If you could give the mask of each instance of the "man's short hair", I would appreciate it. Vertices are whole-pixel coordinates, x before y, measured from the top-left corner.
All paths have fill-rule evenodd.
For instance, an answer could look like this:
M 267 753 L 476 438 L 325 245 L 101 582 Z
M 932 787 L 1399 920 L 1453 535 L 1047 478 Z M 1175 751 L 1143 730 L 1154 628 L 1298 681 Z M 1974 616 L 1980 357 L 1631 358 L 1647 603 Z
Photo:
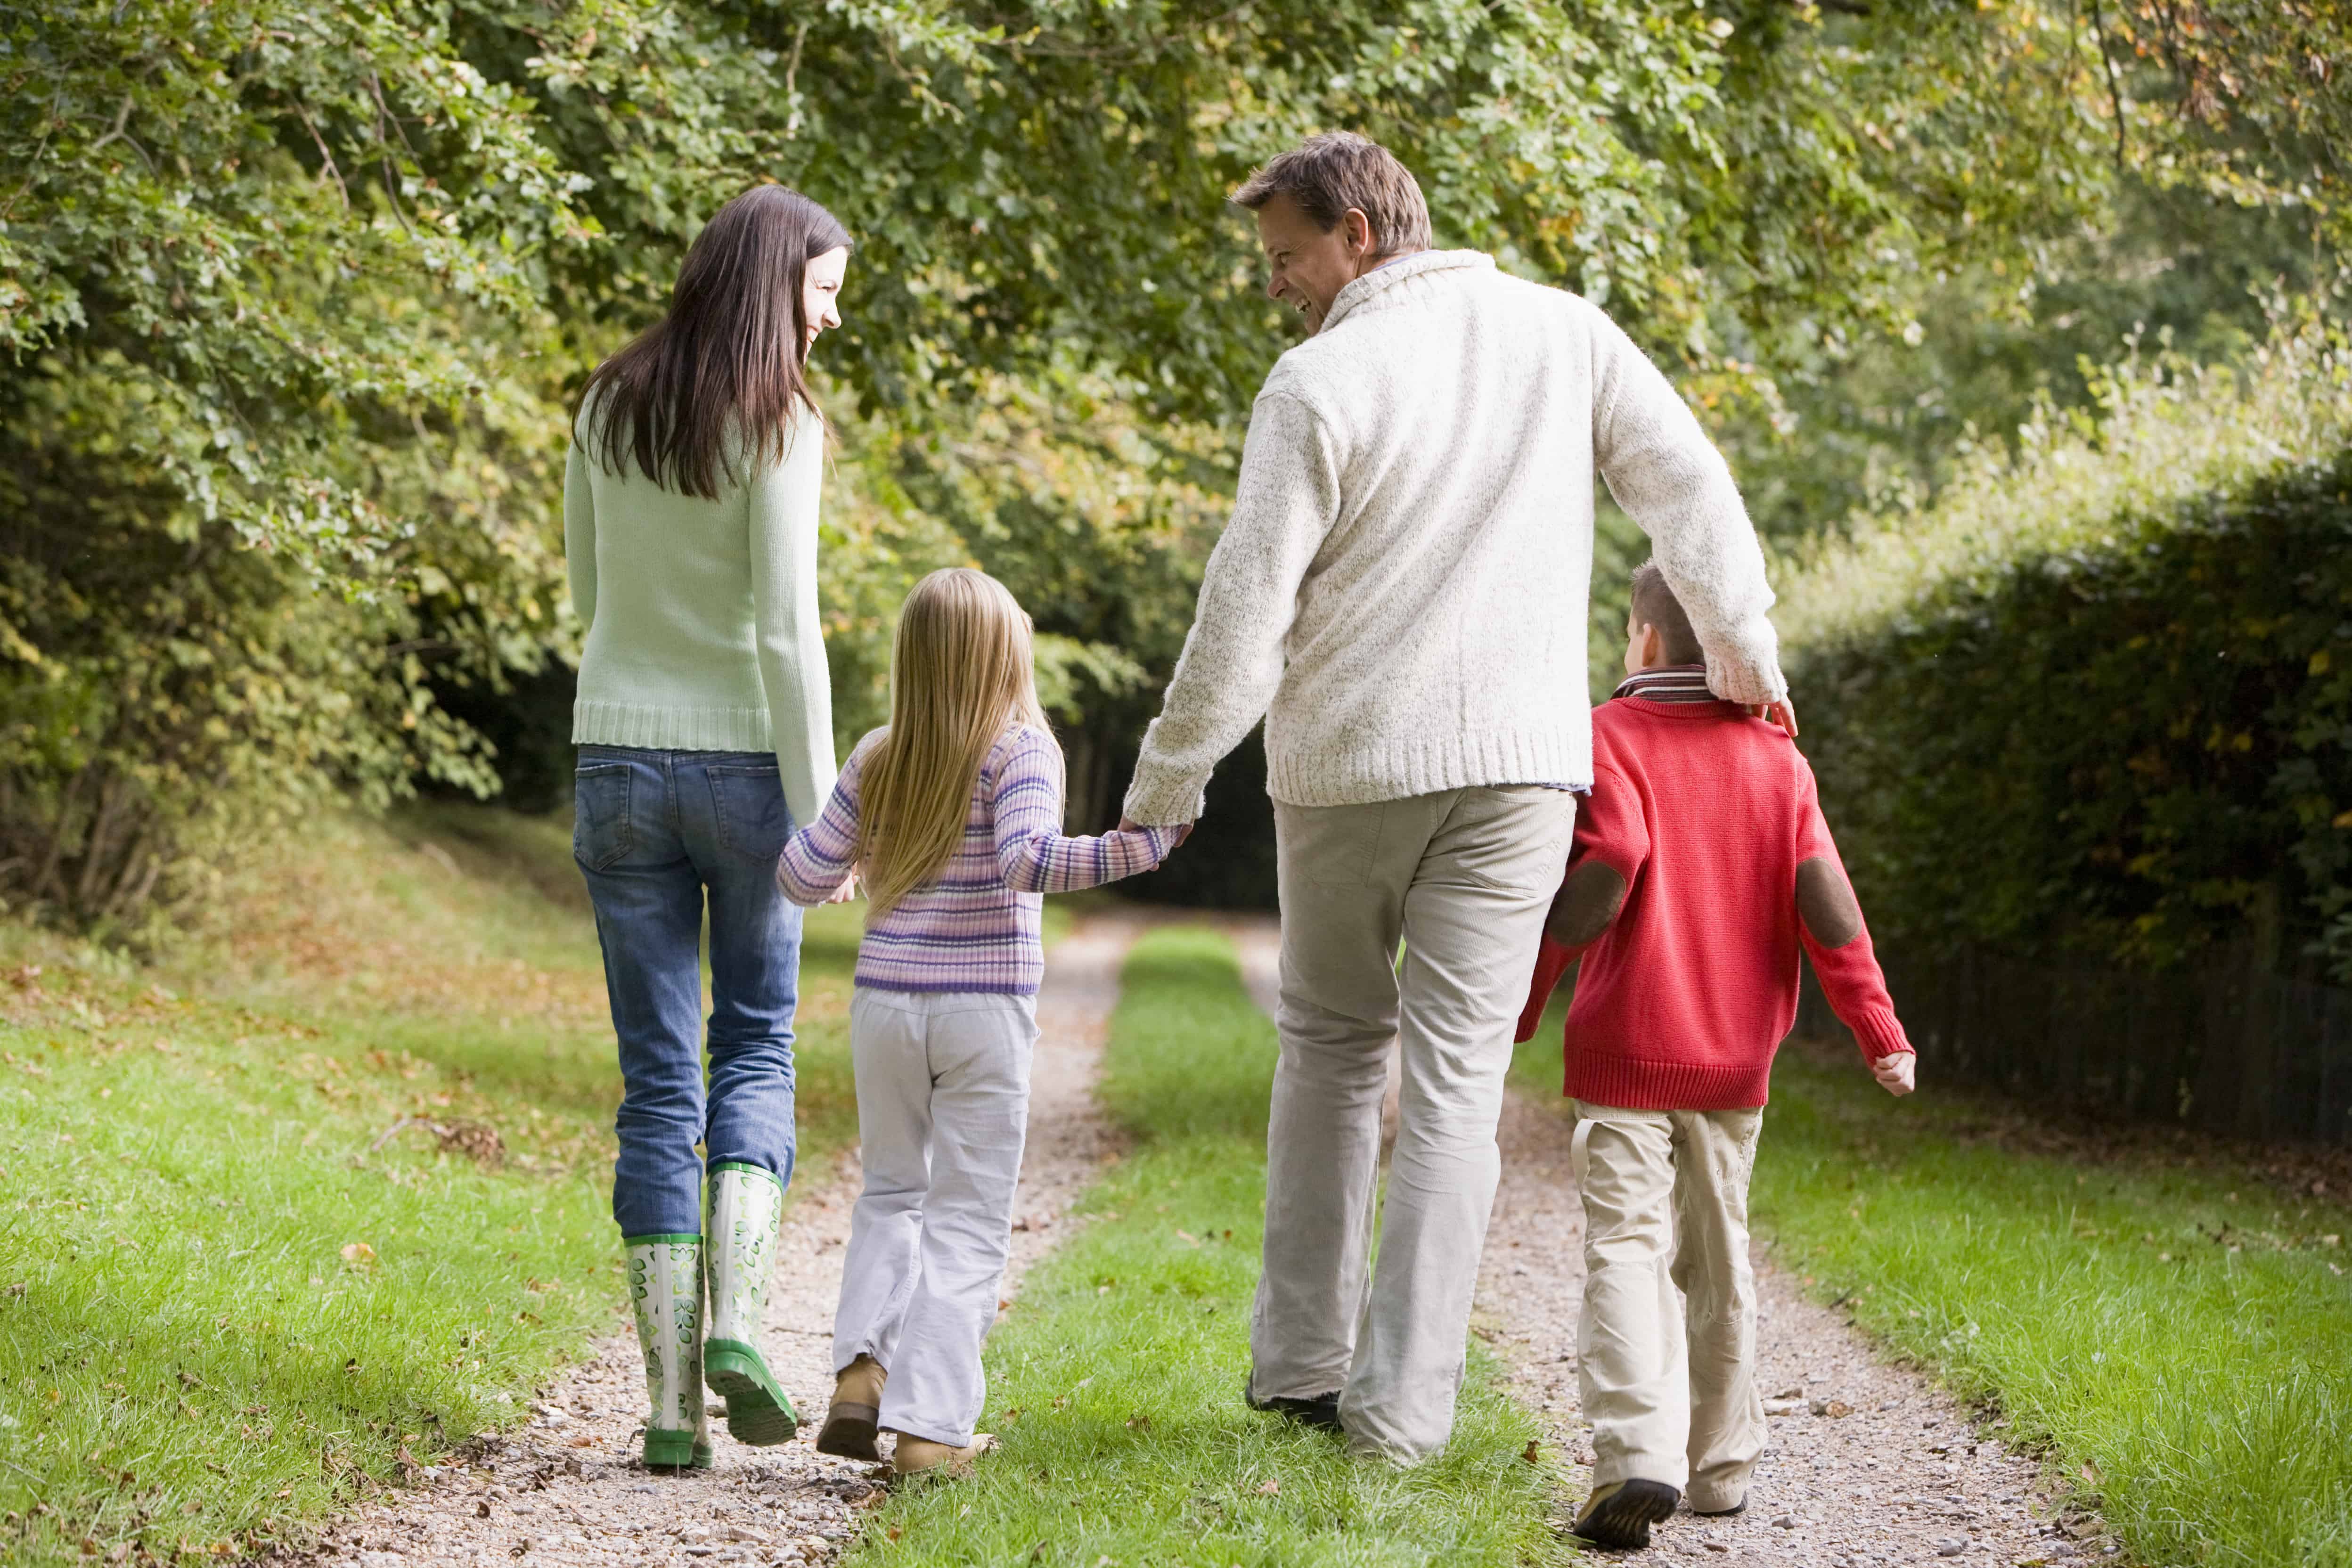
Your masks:
M 1672 664 L 1696 664 L 1704 661 L 1703 649 L 1685 612 L 1654 560 L 1639 565 L 1631 575 L 1633 619 L 1636 627 L 1645 625 L 1654 626 L 1662 635 L 1664 658 Z
M 1319 134 L 1277 156 L 1253 174 L 1231 197 L 1235 204 L 1255 213 L 1278 195 L 1288 195 L 1307 216 L 1327 234 L 1338 226 L 1350 207 L 1366 215 L 1380 258 L 1428 249 L 1433 244 L 1431 220 L 1423 195 L 1412 174 L 1385 147 L 1360 134 L 1342 132 Z

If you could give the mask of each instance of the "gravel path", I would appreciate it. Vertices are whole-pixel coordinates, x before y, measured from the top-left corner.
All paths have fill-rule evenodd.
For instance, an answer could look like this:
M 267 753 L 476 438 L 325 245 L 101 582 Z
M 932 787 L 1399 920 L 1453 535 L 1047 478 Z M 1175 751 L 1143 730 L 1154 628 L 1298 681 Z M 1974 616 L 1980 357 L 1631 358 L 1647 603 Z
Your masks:
M 425 1471 L 419 1489 L 387 1494 L 331 1527 L 308 1562 L 393 1566 L 415 1563 L 831 1563 L 856 1532 L 860 1509 L 881 1499 L 876 1468 L 817 1455 L 811 1441 L 831 1392 L 830 1332 L 849 1216 L 860 1180 L 853 1152 L 831 1173 L 802 1172 L 785 1218 L 762 1348 L 769 1363 L 810 1423 L 792 1443 L 762 1449 L 736 1445 L 714 1416 L 717 1463 L 712 1471 L 671 1477 L 649 1474 L 637 1464 L 635 1436 L 645 1410 L 642 1362 L 632 1332 L 607 1338 L 538 1402 L 525 1429 L 470 1444 L 456 1461 Z M 1110 915 L 1089 920 L 1051 950 L 1039 1010 L 1041 1034 L 1006 1295 L 1027 1266 L 1059 1239 L 1069 1207 L 1115 1147 L 1092 1099 L 1104 1032 L 1118 995 L 1118 965 L 1140 922 Z
M 1915 1372 L 1885 1363 L 1841 1314 L 1811 1300 L 1759 1245 L 1759 1368 L 1771 1416 L 1771 1444 L 1757 1472 L 1746 1512 L 1728 1519 L 1699 1520 L 1685 1508 L 1654 1531 L 1652 1547 L 1623 1560 L 1785 1563 L 1853 1568 L 1952 1560 L 1961 1564 L 2098 1563 L 2116 1551 L 2095 1518 L 2062 1509 L 2042 1484 L 2042 1464 L 1982 1436 L 1969 1413 Z M 1554 1108 L 1515 1094 L 1507 1100 L 1500 1133 L 1504 1171 L 1483 1262 L 1475 1331 L 1506 1363 L 1513 1392 L 1545 1422 L 1551 1441 L 1566 1457 L 1576 1500 L 1589 1485 L 1590 1443 L 1578 1405 L 1575 1346 L 1582 1279 L 1582 1218 L 1568 1162 L 1570 1123 Z M 1233 924 L 1250 990 L 1270 1012 L 1277 979 L 1278 933 L 1269 921 Z

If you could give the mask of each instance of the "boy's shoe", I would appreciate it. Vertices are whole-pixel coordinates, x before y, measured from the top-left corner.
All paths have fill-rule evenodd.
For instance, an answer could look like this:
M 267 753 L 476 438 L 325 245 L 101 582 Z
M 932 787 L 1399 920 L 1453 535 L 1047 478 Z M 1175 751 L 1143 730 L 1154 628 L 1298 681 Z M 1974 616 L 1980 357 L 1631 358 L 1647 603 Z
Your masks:
M 1245 1382 L 1244 1392 L 1245 1402 L 1255 1410 L 1278 1415 L 1304 1426 L 1338 1434 L 1344 1431 L 1339 1414 L 1340 1392 L 1306 1397 L 1275 1396 L 1265 1399 L 1257 1398 Z
M 814 1445 L 820 1453 L 866 1461 L 877 1461 L 878 1406 L 887 1373 L 871 1355 L 860 1353 L 839 1375 L 826 1417 Z
M 649 1409 L 644 1433 L 643 1463 L 652 1469 L 710 1468 L 713 1458 L 702 1386 L 702 1237 L 690 1235 L 663 1235 L 625 1238 L 632 1307 L 645 1363 Z
M 739 1441 L 754 1446 L 772 1446 L 789 1441 L 798 1429 L 798 1414 L 764 1363 L 756 1345 L 782 1211 L 783 1187 L 772 1173 L 748 1164 L 727 1163 L 711 1167 L 709 1224 L 711 1310 L 709 1335 L 703 1348 L 704 1375 L 711 1391 L 725 1395 L 728 1429 Z
M 1651 1525 L 1672 1515 L 1680 1499 L 1678 1489 L 1659 1481 L 1634 1479 L 1596 1488 L 1571 1529 L 1573 1534 L 1604 1547 L 1625 1550 L 1643 1549 L 1650 1544 Z
M 960 1474 L 969 1471 L 976 1458 L 996 1447 L 996 1439 L 990 1434 L 977 1434 L 972 1444 L 958 1447 L 901 1434 L 897 1438 L 891 1461 L 894 1476 L 901 1478 L 925 1474 Z

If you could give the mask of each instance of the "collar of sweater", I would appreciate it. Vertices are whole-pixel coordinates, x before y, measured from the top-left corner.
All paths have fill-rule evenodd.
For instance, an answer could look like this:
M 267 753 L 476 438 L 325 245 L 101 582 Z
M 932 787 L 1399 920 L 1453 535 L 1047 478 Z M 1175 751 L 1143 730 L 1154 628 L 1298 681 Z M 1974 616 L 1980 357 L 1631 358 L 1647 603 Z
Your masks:
M 1409 280 L 1439 272 L 1467 269 L 1493 270 L 1496 265 L 1490 255 L 1474 250 L 1427 250 L 1399 258 L 1346 284 L 1335 298 L 1320 331 L 1328 333 L 1349 314 L 1384 295 L 1391 295 Z
M 1656 702 L 1675 703 L 1712 702 L 1717 700 L 1708 689 L 1705 664 L 1654 666 L 1628 677 L 1612 692 L 1612 699 L 1632 698 Z

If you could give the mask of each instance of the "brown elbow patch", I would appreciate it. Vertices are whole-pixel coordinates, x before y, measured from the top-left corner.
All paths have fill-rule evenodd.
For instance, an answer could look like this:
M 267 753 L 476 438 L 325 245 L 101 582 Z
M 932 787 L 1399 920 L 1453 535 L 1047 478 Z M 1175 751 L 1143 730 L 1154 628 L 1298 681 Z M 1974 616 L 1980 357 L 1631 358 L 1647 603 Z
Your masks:
M 1580 946 L 1597 940 L 1606 931 L 1621 909 L 1626 891 L 1626 881 L 1616 870 L 1601 861 L 1588 859 L 1570 871 L 1555 899 L 1546 922 L 1546 931 L 1555 941 L 1569 946 Z
M 1832 862 L 1822 856 L 1802 861 L 1796 872 L 1796 896 L 1799 913 L 1808 931 L 1826 949 L 1843 948 L 1863 933 L 1862 917 L 1850 887 Z

